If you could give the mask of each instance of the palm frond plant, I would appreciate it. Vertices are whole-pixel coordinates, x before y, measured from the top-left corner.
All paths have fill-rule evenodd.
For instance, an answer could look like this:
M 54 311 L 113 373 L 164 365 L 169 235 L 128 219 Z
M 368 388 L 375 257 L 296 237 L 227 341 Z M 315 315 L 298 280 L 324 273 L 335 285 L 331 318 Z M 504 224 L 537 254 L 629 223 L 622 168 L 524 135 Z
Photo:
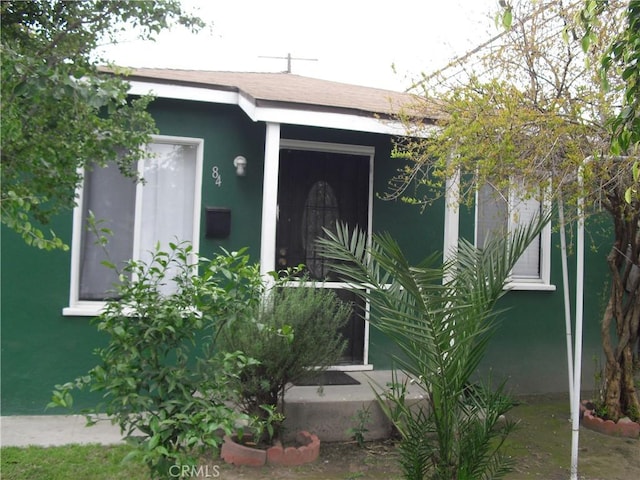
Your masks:
M 318 240 L 323 255 L 333 261 L 333 270 L 370 304 L 372 325 L 382 331 L 399 347 L 401 353 L 393 360 L 423 391 L 428 404 L 417 407 L 406 405 L 402 388 L 391 389 L 379 394 L 379 402 L 400 434 L 401 465 L 406 479 L 470 480 L 499 478 L 509 470 L 509 462 L 501 453 L 501 446 L 514 425 L 502 417 L 513 405 L 504 392 L 504 383 L 493 389 L 490 385 L 470 386 L 497 325 L 497 302 L 504 295 L 510 272 L 521 255 L 550 219 L 550 213 L 509 234 L 508 238 L 493 238 L 481 251 L 462 239 L 455 255 L 443 265 L 438 254 L 428 257 L 416 266 L 411 265 L 394 239 L 388 234 L 375 235 L 369 242 L 365 233 L 339 225 L 335 232 L 326 231 L 326 238 Z

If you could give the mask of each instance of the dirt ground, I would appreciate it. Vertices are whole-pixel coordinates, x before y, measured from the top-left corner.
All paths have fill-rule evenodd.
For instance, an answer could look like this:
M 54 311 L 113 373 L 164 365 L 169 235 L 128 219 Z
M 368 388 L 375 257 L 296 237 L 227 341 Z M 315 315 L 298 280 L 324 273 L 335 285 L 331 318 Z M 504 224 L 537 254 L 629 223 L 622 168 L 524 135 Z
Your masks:
M 510 412 L 510 417 L 519 421 L 519 427 L 510 437 L 505 451 L 515 462 L 514 471 L 506 476 L 506 480 L 540 479 L 547 480 L 565 480 L 569 478 L 571 439 L 571 428 L 568 399 L 562 395 L 519 398 L 521 403 Z M 280 468 L 272 467 L 254 468 L 226 465 L 214 460 L 209 461 L 219 467 L 219 478 L 251 480 L 292 479 L 311 480 L 402 479 L 398 461 L 398 454 L 392 441 L 368 442 L 363 449 L 355 443 L 322 443 L 319 461 L 312 464 L 298 467 Z M 578 474 L 581 480 L 624 480 L 640 478 L 640 439 L 630 439 L 610 437 L 581 428 L 580 433 Z

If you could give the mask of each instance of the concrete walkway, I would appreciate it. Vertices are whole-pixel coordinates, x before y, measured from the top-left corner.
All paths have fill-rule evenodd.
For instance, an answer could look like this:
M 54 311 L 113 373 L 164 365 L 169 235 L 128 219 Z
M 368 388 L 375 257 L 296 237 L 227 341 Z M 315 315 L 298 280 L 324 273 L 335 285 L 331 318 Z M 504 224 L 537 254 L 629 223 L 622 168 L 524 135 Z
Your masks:
M 369 418 L 365 438 L 370 439 L 386 438 L 389 434 L 391 426 L 376 401 L 371 385 L 379 385 L 383 387 L 391 380 L 391 373 L 387 371 L 366 371 L 362 372 L 347 372 L 350 376 L 359 381 L 359 385 L 324 386 L 320 391 L 317 386 L 296 386 L 289 389 L 285 398 L 287 417 L 285 424 L 286 431 L 294 432 L 303 429 L 316 433 L 322 441 L 337 441 L 350 439 L 348 429 L 357 425 L 355 418 L 359 411 L 367 411 Z M 76 415 L 43 415 L 39 416 L 0 416 L 0 446 L 54 446 L 78 443 L 116 444 L 123 442 L 118 425 L 112 425 L 108 419 L 102 419 L 95 425 L 85 428 L 86 420 L 84 416 Z M 419 389 L 409 387 L 408 400 L 422 401 Z
M 0 446 L 26 446 L 30 445 L 45 446 L 56 446 L 77 443 L 82 444 L 97 443 L 106 445 L 119 443 L 123 442 L 119 427 L 112 424 L 107 418 L 90 427 L 86 427 L 86 417 L 79 415 L 42 415 L 38 416 L 0 416 Z

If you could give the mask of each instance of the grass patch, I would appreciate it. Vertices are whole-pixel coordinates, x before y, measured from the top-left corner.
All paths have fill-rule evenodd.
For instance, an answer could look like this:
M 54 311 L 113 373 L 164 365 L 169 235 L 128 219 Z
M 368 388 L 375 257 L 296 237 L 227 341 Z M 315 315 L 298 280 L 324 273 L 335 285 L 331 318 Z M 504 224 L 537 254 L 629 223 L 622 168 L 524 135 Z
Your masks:
M 512 457 L 515 463 L 515 470 L 506 476 L 504 480 L 529 480 L 533 479 L 560 480 L 569 478 L 571 434 L 571 424 L 569 420 L 569 406 L 567 397 L 546 396 L 525 399 L 507 415 L 520 422 L 519 427 L 509 438 L 504 453 Z M 216 451 L 207 452 L 199 458 L 198 464 L 207 476 L 201 475 L 190 478 L 208 478 L 256 480 L 290 479 L 303 480 L 401 479 L 396 446 L 391 441 L 367 443 L 363 449 L 354 442 L 322 444 L 319 461 L 308 465 L 293 467 L 238 467 L 226 464 L 220 460 Z M 4 447 L 0 449 L 0 479 L 5 480 L 60 480 L 77 479 L 104 480 L 149 480 L 148 467 L 138 460 L 122 463 L 122 459 L 132 450 L 127 444 L 108 446 L 93 444 L 43 448 L 39 447 Z M 638 459 L 640 440 L 605 436 L 581 427 L 579 469 L 580 478 L 586 480 L 626 480 L 640 477 L 640 463 Z
M 0 449 L 0 457 L 1 479 L 6 480 L 29 480 L 33 479 L 66 480 L 74 478 L 83 478 L 95 480 L 149 480 L 149 471 L 145 464 L 137 460 L 122 462 L 123 458 L 131 451 L 131 447 L 127 445 L 102 446 L 98 445 L 68 445 L 59 447 L 4 447 Z

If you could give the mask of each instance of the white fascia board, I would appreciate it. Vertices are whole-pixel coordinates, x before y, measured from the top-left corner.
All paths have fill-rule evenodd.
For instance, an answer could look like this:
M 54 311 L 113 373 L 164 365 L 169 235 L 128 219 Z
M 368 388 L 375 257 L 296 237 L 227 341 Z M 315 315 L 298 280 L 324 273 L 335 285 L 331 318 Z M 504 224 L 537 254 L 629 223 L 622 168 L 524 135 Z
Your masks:
M 255 122 L 257 121 L 256 116 L 256 112 L 257 108 L 254 101 L 252 97 L 239 92 L 238 96 L 238 100 L 237 104 L 246 114 L 251 120 Z
M 130 88 L 129 93 L 133 95 L 146 95 L 150 94 L 162 98 L 166 98 L 197 101 L 212 103 L 229 104 L 237 105 L 239 95 L 237 92 L 202 88 L 197 87 L 149 82 L 135 81 L 130 81 Z
M 370 117 L 331 112 L 321 112 L 305 110 L 273 107 L 257 107 L 254 98 L 238 92 L 197 87 L 134 80 L 129 82 L 130 88 L 129 93 L 133 95 L 145 95 L 149 94 L 162 98 L 166 98 L 224 104 L 238 105 L 253 122 L 262 121 L 268 123 L 277 123 L 366 132 L 402 136 L 407 135 L 407 129 L 403 123 L 397 120 L 384 120 Z M 438 127 L 431 125 L 425 125 L 418 131 L 418 136 L 428 137 L 433 134 Z

